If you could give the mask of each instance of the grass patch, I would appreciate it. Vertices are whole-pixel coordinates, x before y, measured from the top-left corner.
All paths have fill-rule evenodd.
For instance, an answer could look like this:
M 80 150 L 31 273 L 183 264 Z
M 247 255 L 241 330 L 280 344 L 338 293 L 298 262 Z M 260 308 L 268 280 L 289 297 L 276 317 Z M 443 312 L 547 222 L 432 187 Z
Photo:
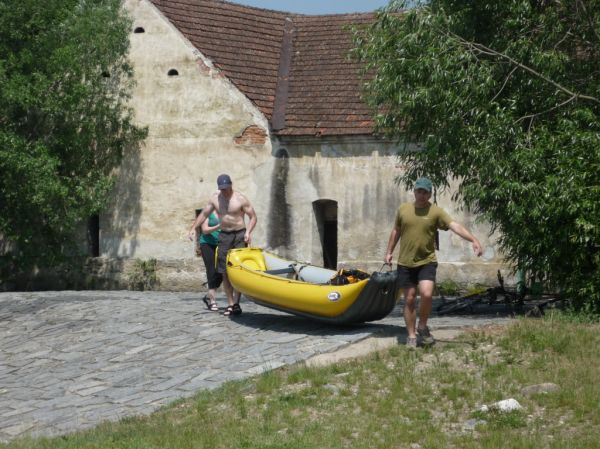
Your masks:
M 476 411 L 471 415 L 482 423 L 481 425 L 485 424 L 494 430 L 504 430 L 521 428 L 527 426 L 526 414 L 519 410 L 515 410 L 508 412 L 504 412 L 492 409 L 491 411 L 487 412 Z
M 458 296 L 461 291 L 461 287 L 458 283 L 450 279 L 448 279 L 435 284 L 437 289 L 438 289 L 438 293 L 442 295 L 449 296 Z
M 320 368 L 311 368 L 301 365 L 271 371 L 251 379 L 228 383 L 218 390 L 201 392 L 193 398 L 179 401 L 147 417 L 126 419 L 116 423 L 105 423 L 92 430 L 57 438 L 21 439 L 0 446 L 7 449 L 89 449 L 297 448 L 509 448 L 596 449 L 600 440 L 599 383 L 600 363 L 600 325 L 562 319 L 551 314 L 542 320 L 523 319 L 501 332 L 489 330 L 470 332 L 451 344 L 439 344 L 431 350 L 411 351 L 398 347 L 360 359 Z M 517 399 L 524 409 L 507 413 L 478 411 L 481 405 L 508 398 Z M 548 382 L 557 384 L 560 389 L 547 393 L 524 394 L 523 387 Z

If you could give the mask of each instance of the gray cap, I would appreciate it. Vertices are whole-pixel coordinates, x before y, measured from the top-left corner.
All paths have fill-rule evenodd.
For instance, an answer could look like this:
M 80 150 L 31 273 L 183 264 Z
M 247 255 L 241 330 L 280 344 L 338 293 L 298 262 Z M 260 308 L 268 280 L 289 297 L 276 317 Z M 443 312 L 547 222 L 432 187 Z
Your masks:
M 422 177 L 417 179 L 414 186 L 414 190 L 421 189 L 431 192 L 432 190 L 432 183 L 428 178 Z
M 230 176 L 226 174 L 222 174 L 218 176 L 217 181 L 218 189 L 223 190 L 221 189 L 226 189 L 232 186 L 232 182 Z

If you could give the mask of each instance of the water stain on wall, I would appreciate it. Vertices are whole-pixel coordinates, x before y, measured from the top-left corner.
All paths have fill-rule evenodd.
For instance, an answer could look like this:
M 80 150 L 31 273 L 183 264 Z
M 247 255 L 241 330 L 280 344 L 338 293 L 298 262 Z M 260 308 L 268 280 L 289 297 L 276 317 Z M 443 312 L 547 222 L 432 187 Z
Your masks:
M 272 176 L 270 202 L 269 224 L 268 231 L 267 240 L 269 248 L 288 247 L 291 240 L 290 207 L 286 200 L 286 194 L 289 172 L 289 156 L 286 150 L 281 150 L 277 151 Z

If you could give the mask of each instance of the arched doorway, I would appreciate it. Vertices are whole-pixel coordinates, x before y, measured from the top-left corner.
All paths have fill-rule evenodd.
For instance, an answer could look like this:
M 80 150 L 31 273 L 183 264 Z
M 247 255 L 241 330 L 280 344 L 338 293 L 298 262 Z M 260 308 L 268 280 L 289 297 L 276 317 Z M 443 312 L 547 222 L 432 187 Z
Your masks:
M 337 269 L 338 241 L 337 243 L 338 209 L 337 201 L 324 199 L 313 202 L 313 207 L 320 239 L 321 246 L 323 257 L 323 267 L 331 269 Z

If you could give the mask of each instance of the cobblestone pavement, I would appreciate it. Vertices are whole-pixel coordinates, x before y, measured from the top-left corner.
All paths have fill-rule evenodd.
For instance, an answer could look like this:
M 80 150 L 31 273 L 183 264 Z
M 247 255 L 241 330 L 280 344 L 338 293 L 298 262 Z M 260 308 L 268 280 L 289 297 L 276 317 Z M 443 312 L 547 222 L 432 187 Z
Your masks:
M 104 420 L 117 420 L 126 416 L 147 414 L 178 398 L 190 396 L 198 390 L 215 388 L 227 381 L 239 379 L 335 350 L 374 335 L 397 335 L 399 342 L 403 341 L 405 333 L 399 307 L 383 320 L 374 323 L 347 327 L 333 327 L 282 313 L 242 300 L 243 314 L 233 320 L 205 309 L 200 293 L 139 292 L 120 291 L 0 293 L 0 441 L 7 441 L 23 435 L 58 435 L 93 426 Z M 431 329 L 451 328 L 507 322 L 510 318 L 488 315 L 464 317 L 431 317 Z M 224 306 L 225 298 L 219 297 L 220 306 Z

